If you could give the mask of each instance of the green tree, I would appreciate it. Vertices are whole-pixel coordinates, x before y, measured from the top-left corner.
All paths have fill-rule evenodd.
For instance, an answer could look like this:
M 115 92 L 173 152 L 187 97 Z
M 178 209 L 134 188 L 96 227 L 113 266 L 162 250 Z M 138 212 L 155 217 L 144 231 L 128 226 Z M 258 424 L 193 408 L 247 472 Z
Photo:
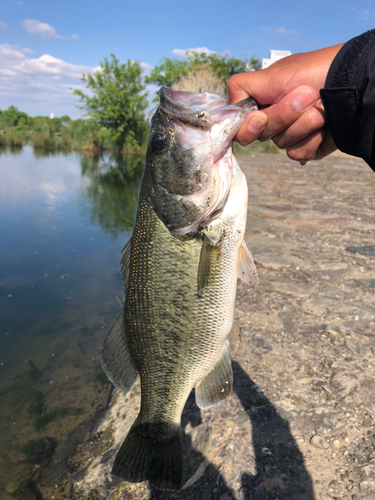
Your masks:
M 162 86 L 171 87 L 183 77 L 187 77 L 188 73 L 205 69 L 209 69 L 212 73 L 216 75 L 226 84 L 230 76 L 247 71 L 260 69 L 260 60 L 254 56 L 249 59 L 241 59 L 225 56 L 215 53 L 213 54 L 199 53 L 192 51 L 188 51 L 186 61 L 180 61 L 176 59 L 163 58 L 161 64 L 153 69 L 148 77 L 144 78 L 146 83 L 155 83 Z
M 97 122 L 100 127 L 105 127 L 111 131 L 118 149 L 139 149 L 143 141 L 147 128 L 144 113 L 147 106 L 147 98 L 144 92 L 145 88 L 142 82 L 142 70 L 139 62 L 129 60 L 125 63 L 120 63 L 113 53 L 110 61 L 105 57 L 104 62 L 100 62 L 100 69 L 93 74 L 85 74 L 80 78 L 86 84 L 89 94 L 77 89 L 72 90 L 74 94 L 79 96 L 84 105 L 78 107 L 82 109 Z
M 19 111 L 17 107 L 10 105 L 7 110 L 3 110 L 0 116 L 0 120 L 3 126 L 12 127 L 16 127 L 19 123 L 22 118 L 21 125 L 27 125 L 28 116 L 25 112 Z

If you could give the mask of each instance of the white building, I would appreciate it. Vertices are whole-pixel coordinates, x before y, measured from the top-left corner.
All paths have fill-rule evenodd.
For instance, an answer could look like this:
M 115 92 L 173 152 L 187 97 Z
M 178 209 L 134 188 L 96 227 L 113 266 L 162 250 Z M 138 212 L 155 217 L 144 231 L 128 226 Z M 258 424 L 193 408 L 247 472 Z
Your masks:
M 261 69 L 265 69 L 278 60 L 288 56 L 292 54 L 291 51 L 285 50 L 270 50 L 270 58 L 263 58 L 262 61 L 261 65 Z

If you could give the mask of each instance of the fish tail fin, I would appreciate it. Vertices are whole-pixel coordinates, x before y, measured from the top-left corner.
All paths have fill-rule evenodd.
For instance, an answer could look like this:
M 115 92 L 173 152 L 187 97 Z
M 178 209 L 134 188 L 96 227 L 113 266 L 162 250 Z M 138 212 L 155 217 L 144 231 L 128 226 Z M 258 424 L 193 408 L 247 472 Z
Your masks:
M 172 433 L 170 427 L 166 428 L 166 423 L 161 423 L 150 428 L 150 425 L 141 424 L 136 420 L 130 430 L 117 455 L 114 462 L 112 473 L 130 482 L 138 482 L 146 480 L 150 480 L 150 485 L 157 489 L 164 490 L 179 490 L 182 485 L 182 442 L 180 426 L 176 426 Z M 169 436 L 165 439 L 159 439 L 163 436 Z

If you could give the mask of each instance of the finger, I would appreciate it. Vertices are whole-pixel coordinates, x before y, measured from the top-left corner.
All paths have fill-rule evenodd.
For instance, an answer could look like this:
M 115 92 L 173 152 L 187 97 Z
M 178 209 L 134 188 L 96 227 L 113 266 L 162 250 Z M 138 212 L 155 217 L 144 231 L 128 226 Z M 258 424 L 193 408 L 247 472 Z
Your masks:
M 256 91 L 256 87 L 258 86 L 259 74 L 258 72 L 252 72 L 250 73 L 242 73 L 233 75 L 229 78 L 227 87 L 229 99 L 229 103 L 235 103 L 240 101 L 249 97 L 253 97 L 252 93 Z
M 301 162 L 306 162 L 316 158 L 317 153 L 324 139 L 327 132 L 325 128 L 319 130 L 314 132 L 305 138 L 301 141 L 290 147 L 286 150 L 288 157 L 293 160 Z
M 294 90 L 276 104 L 272 105 L 262 111 L 267 115 L 267 124 L 262 133 L 260 140 L 264 141 L 270 139 L 279 134 L 292 125 L 306 110 L 314 105 L 319 98 L 317 91 L 311 87 L 303 86 Z
M 318 160 L 323 158 L 327 156 L 333 152 L 338 149 L 336 145 L 333 140 L 332 136 L 330 132 L 327 132 L 321 144 L 318 149 L 314 159 Z
M 253 142 L 258 139 L 261 134 L 266 126 L 267 122 L 267 116 L 261 111 L 252 111 L 248 116 L 245 123 L 241 127 L 234 139 L 242 145 L 245 146 Z
M 281 149 L 285 149 L 291 147 L 325 125 L 325 116 L 323 107 L 320 100 L 314 106 L 303 113 L 292 125 L 282 132 L 272 138 L 273 142 Z
M 322 142 L 318 148 L 315 154 L 310 158 L 310 162 L 312 160 L 318 160 L 322 159 L 338 149 L 334 142 L 330 132 L 327 131 L 324 137 Z M 304 166 L 309 160 L 305 159 L 307 160 L 300 161 L 300 164 Z

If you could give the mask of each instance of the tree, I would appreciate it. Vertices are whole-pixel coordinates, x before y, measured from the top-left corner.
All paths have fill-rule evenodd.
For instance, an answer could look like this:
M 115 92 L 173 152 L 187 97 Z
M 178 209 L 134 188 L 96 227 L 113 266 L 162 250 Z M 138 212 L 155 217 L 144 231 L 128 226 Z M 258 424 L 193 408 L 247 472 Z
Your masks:
M 96 121 L 99 126 L 109 129 L 113 135 L 118 150 L 125 148 L 129 150 L 138 149 L 142 143 L 147 129 L 144 113 L 148 103 L 141 75 L 142 71 L 140 63 L 129 60 L 125 63 L 120 63 L 113 53 L 110 60 L 105 57 L 104 62 L 100 62 L 100 69 L 93 74 L 83 74 L 81 79 L 91 93 L 87 94 L 80 90 L 74 88 L 73 93 L 79 96 L 84 105 L 78 107 L 83 110 Z
M 15 127 L 19 125 L 21 119 L 21 124 L 25 126 L 27 124 L 28 116 L 25 112 L 19 111 L 17 107 L 10 105 L 7 110 L 3 110 L 0 116 L 0 120 L 4 126 Z
M 200 53 L 193 51 L 187 51 L 187 60 L 183 61 L 167 58 L 163 58 L 161 64 L 153 69 L 148 77 L 145 78 L 146 83 L 155 83 L 162 86 L 171 87 L 182 79 L 187 77 L 189 73 L 209 70 L 225 84 L 225 89 L 229 77 L 237 73 L 260 69 L 260 60 L 254 56 L 249 59 L 239 59 L 221 55 L 216 53 L 212 54 Z

